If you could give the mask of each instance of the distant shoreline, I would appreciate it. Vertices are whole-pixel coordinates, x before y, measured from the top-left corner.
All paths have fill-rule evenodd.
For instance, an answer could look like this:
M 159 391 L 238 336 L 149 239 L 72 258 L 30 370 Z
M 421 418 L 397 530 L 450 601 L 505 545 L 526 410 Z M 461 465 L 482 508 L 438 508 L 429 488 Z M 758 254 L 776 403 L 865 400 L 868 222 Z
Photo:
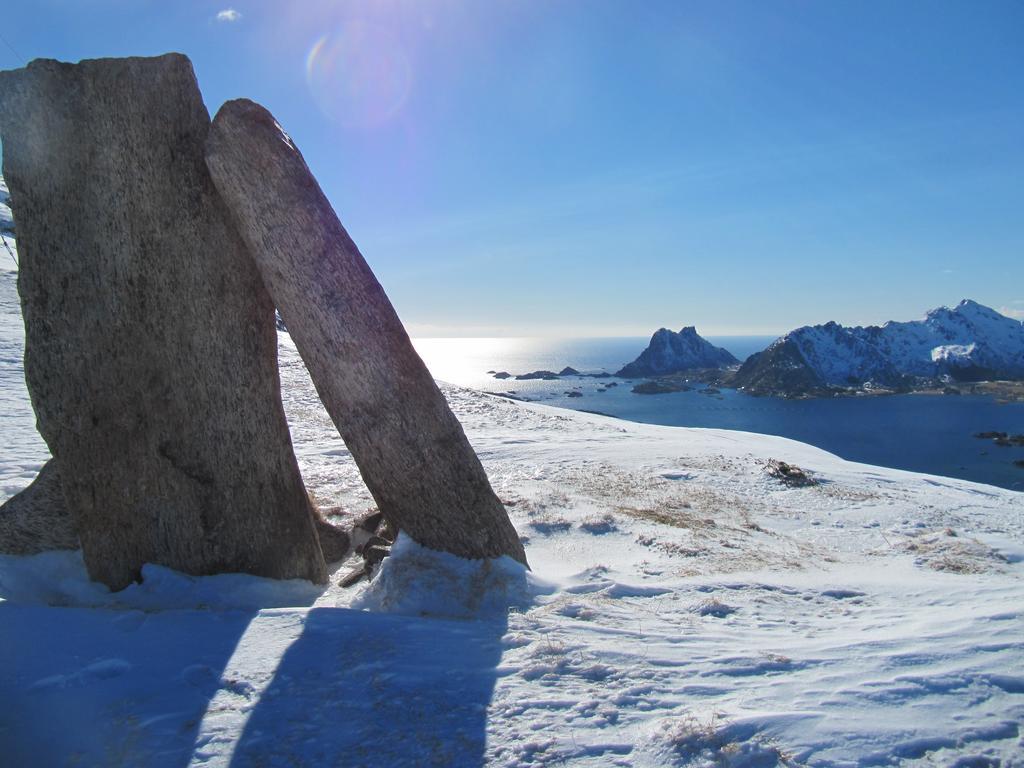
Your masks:
M 941 383 L 929 384 L 921 387 L 899 388 L 871 387 L 830 388 L 805 392 L 767 391 L 749 391 L 743 388 L 730 387 L 727 382 L 719 385 L 736 389 L 756 397 L 765 396 L 773 396 L 788 399 L 817 399 L 837 397 L 864 397 L 902 395 L 945 396 L 978 395 L 993 397 L 997 403 L 1003 404 L 1014 403 L 1024 403 L 1024 381 L 996 381 Z
M 538 379 L 551 380 L 568 380 L 580 378 L 613 378 L 626 383 L 633 383 L 632 393 L 643 395 L 653 395 L 690 391 L 698 384 L 711 388 L 728 388 L 755 397 L 777 397 L 789 400 L 827 399 L 838 397 L 869 397 L 899 395 L 953 396 L 968 395 L 991 396 L 1000 404 L 1024 403 L 1024 381 L 1002 380 L 967 382 L 928 382 L 916 387 L 899 388 L 891 387 L 865 387 L 861 386 L 817 388 L 806 390 L 764 389 L 753 390 L 733 385 L 731 381 L 737 367 L 686 370 L 660 376 L 640 377 L 624 377 L 601 373 L 586 372 L 556 373 L 549 371 L 536 371 L 518 375 L 502 372 L 494 375 L 494 379 L 518 381 Z M 514 399 L 529 400 L 514 394 L 490 392 Z

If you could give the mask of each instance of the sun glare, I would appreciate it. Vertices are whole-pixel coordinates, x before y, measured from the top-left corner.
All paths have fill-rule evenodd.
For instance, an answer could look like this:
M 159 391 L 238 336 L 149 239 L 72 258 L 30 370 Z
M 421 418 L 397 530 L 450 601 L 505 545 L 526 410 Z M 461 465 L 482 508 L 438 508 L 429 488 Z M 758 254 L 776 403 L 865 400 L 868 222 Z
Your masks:
M 326 116 L 342 125 L 365 128 L 375 127 L 388 121 L 400 112 L 410 93 L 413 81 L 411 60 L 401 41 L 392 31 L 381 25 L 363 21 L 347 22 L 338 32 L 321 37 L 312 47 L 306 59 L 306 81 L 315 103 Z

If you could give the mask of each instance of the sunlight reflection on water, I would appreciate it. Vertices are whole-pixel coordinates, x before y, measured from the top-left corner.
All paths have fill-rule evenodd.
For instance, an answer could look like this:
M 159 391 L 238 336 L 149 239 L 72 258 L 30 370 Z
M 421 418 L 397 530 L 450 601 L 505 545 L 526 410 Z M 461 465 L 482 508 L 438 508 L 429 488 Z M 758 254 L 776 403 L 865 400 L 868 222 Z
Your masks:
M 644 337 L 571 338 L 496 337 L 492 338 L 413 338 L 414 345 L 435 378 L 455 384 L 491 390 L 499 383 L 487 371 L 506 371 L 514 375 L 540 369 L 558 371 L 567 366 L 586 372 L 607 371 L 611 374 L 638 356 L 647 346 L 649 339 Z M 732 337 L 707 337 L 711 343 L 727 348 L 741 360 L 765 347 L 774 338 L 762 336 L 736 336 Z
M 968 479 L 1018 489 L 1024 488 L 1024 471 L 1014 466 L 1015 449 L 997 448 L 972 436 L 983 429 L 1024 433 L 1024 404 L 998 405 L 992 398 L 977 396 L 945 397 L 902 395 L 884 397 L 787 400 L 769 397 L 755 398 L 728 388 L 713 396 L 696 390 L 654 396 L 633 394 L 632 383 L 623 380 L 568 377 L 553 381 L 516 381 L 514 375 L 540 369 L 558 372 L 567 365 L 587 374 L 603 370 L 613 373 L 635 357 L 647 346 L 647 338 L 417 338 L 413 342 L 436 379 L 493 393 L 504 393 L 560 407 L 600 412 L 640 423 L 730 429 L 778 435 L 813 444 L 855 461 Z M 771 337 L 707 337 L 742 360 L 772 341 Z M 497 380 L 487 371 L 508 371 L 513 378 Z

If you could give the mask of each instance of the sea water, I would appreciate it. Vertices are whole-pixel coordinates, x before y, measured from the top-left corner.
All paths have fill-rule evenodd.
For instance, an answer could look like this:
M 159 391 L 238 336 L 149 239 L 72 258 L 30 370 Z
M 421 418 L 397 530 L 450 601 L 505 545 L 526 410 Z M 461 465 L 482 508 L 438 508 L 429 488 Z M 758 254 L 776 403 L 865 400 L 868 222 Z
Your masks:
M 791 400 L 772 397 L 754 397 L 727 388 L 716 394 L 705 394 L 700 384 L 693 391 L 644 396 L 631 392 L 632 384 L 623 380 L 567 377 L 556 381 L 496 380 L 489 371 L 518 374 L 541 369 L 559 371 L 567 365 L 583 372 L 614 371 L 635 358 L 648 345 L 649 338 L 613 338 L 543 339 L 525 338 L 415 339 L 415 346 L 436 378 L 463 386 L 521 397 L 555 406 L 601 413 L 637 422 L 663 425 L 730 429 L 777 435 L 812 444 L 849 460 L 976 481 L 1024 491 L 1024 470 L 1013 463 L 1024 458 L 1024 448 L 999 446 L 972 436 L 981 431 L 1024 433 L 1024 403 L 998 404 L 993 398 L 981 396 L 902 395 Z M 766 347 L 775 337 L 759 336 L 707 337 L 714 345 L 725 347 L 740 360 Z M 582 396 L 569 397 L 574 390 Z

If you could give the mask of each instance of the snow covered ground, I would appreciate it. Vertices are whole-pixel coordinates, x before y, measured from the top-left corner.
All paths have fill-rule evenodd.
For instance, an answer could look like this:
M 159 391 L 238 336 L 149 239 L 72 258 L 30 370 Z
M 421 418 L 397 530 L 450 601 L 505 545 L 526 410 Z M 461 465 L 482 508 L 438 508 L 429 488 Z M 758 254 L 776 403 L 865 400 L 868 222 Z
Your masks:
M 115 595 L 87 581 L 77 552 L 0 559 L 0 764 L 14 766 L 712 766 L 1024 765 L 1024 580 L 1024 495 L 987 486 L 849 463 L 802 443 L 746 433 L 641 425 L 445 387 L 446 393 L 524 538 L 532 574 L 509 562 L 473 563 L 431 553 L 403 540 L 373 583 L 348 590 L 228 575 L 198 579 L 147 566 L 144 582 Z M 372 505 L 352 460 L 324 412 L 288 336 L 282 336 L 281 359 L 285 401 L 303 474 L 316 499 L 356 515 Z M 28 484 L 48 454 L 35 432 L 21 373 L 22 334 L 12 271 L 0 272 L 0 501 Z M 822 481 L 813 487 L 787 488 L 763 471 L 769 457 L 796 463 Z

